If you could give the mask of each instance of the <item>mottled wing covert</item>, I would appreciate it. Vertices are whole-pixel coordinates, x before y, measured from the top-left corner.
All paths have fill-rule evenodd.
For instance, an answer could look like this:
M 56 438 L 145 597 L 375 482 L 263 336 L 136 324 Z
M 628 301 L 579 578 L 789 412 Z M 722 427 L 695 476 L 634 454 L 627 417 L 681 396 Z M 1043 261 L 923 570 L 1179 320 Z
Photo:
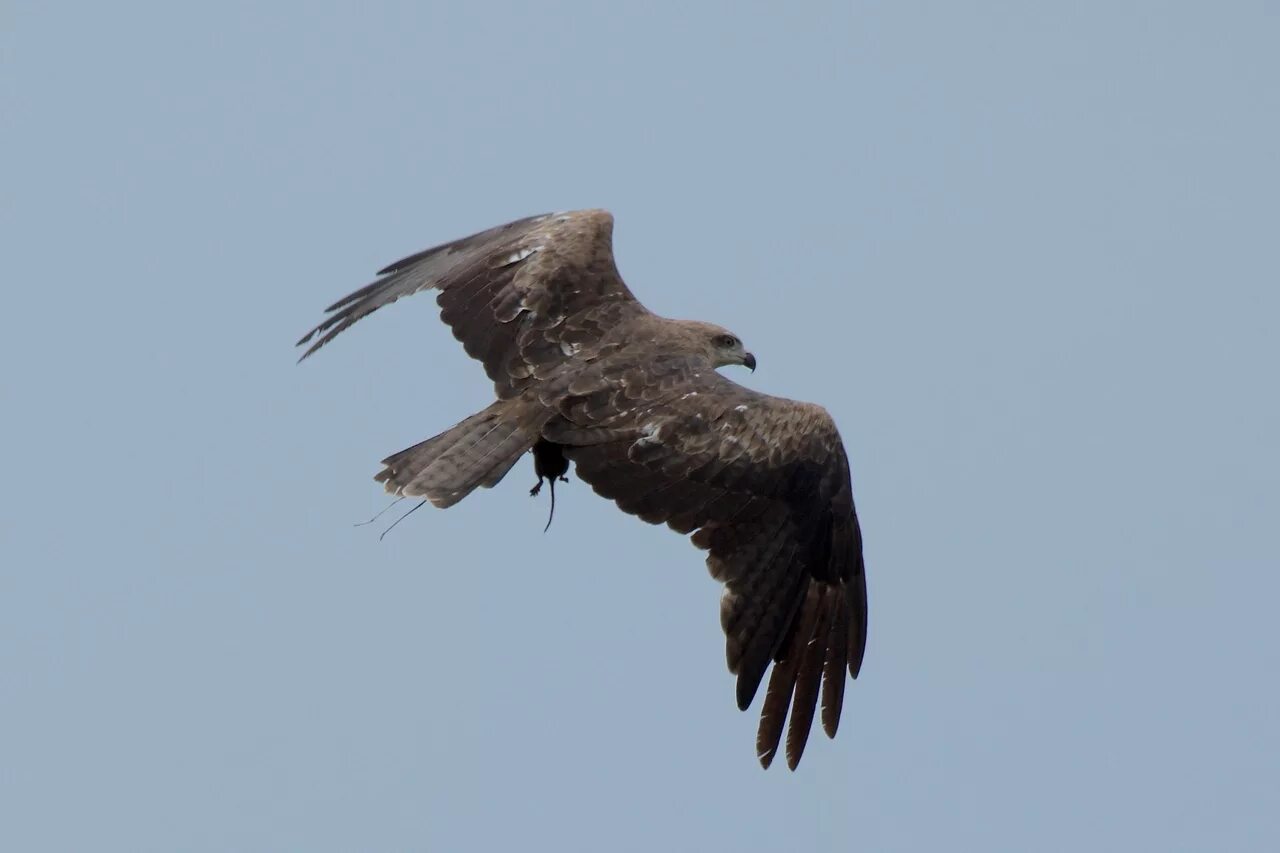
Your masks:
M 625 317 L 645 310 L 634 298 L 617 272 L 612 249 L 613 216 L 599 209 L 524 218 L 411 256 L 380 270 L 379 279 L 328 307 L 329 316 L 297 342 L 301 345 L 315 340 L 303 355 L 304 359 L 363 317 L 407 295 L 430 289 L 437 289 L 441 315 L 470 355 L 480 360 L 503 398 L 522 391 L 541 368 L 561 362 L 592 343 Z
M 785 753 L 793 769 L 802 755 L 821 694 L 822 728 L 833 737 L 840 718 L 846 671 L 856 678 L 866 646 L 867 606 L 861 535 L 853 503 L 847 459 L 834 422 L 822 407 L 755 393 L 713 372 L 687 385 L 651 398 L 631 389 L 626 419 L 622 401 L 597 395 L 564 402 L 565 419 L 552 425 L 547 434 L 565 441 L 579 477 L 626 512 L 691 535 L 695 545 L 709 551 L 707 563 L 712 575 L 726 585 L 720 609 L 730 670 L 737 675 L 737 703 L 744 710 L 751 704 L 770 662 L 774 664 L 763 705 L 757 745 L 760 761 L 768 767 L 777 749 L 789 714 Z M 651 377 L 654 387 L 662 387 L 660 375 Z

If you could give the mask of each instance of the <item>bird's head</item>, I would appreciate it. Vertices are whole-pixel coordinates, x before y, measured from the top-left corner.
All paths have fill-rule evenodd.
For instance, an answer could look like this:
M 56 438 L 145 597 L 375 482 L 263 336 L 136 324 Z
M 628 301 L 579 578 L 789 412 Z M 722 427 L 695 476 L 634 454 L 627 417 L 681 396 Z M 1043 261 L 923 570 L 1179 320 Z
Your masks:
M 711 362 L 716 368 L 732 365 L 744 365 L 754 372 L 756 368 L 756 360 L 753 354 L 746 350 L 740 338 L 726 329 L 709 323 L 696 322 L 690 324 L 698 347 L 704 351 Z

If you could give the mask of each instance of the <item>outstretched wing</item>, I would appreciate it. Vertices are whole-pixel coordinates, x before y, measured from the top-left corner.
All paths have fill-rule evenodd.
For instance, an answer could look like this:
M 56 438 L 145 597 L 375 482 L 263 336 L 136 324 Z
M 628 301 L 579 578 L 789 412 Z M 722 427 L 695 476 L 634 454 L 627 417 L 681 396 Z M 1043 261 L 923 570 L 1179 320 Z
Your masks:
M 846 670 L 856 678 L 864 654 L 867 628 L 867 602 L 861 535 L 853 503 L 847 459 L 836 426 L 822 407 L 756 393 L 711 372 L 672 393 L 668 385 L 659 398 L 645 400 L 632 387 L 626 407 L 601 394 L 564 401 L 563 418 L 548 425 L 547 438 L 564 444 L 580 478 L 627 512 L 691 535 L 694 544 L 710 552 L 707 561 L 712 576 L 726 584 L 720 608 L 729 669 L 737 675 L 737 702 L 743 711 L 751 704 L 770 662 L 773 668 L 763 705 L 756 749 L 766 768 L 778 748 L 790 708 L 786 747 L 788 765 L 793 769 L 801 759 L 821 692 L 823 730 L 834 737 L 841 712 Z
M 516 221 L 410 256 L 379 271 L 379 279 L 328 307 L 329 317 L 305 335 L 297 345 L 314 341 L 301 358 L 306 358 L 358 320 L 401 297 L 436 288 L 442 317 L 471 356 L 480 360 L 503 398 L 517 392 L 535 375 L 581 351 L 629 314 L 645 311 L 625 286 L 615 265 L 612 248 L 613 217 L 604 210 L 591 210 L 538 216 Z

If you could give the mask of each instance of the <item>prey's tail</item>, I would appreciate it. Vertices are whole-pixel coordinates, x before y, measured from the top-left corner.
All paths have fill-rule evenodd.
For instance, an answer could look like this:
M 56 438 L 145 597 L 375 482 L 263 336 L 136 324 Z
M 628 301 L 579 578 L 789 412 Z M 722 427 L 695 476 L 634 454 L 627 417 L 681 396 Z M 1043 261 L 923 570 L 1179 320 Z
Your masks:
M 397 453 L 383 460 L 385 467 L 374 479 L 384 483 L 387 491 L 398 496 L 422 497 L 441 508 L 452 506 L 479 486 L 490 487 L 496 485 L 519 459 L 538 439 L 547 415 L 540 407 L 518 400 L 501 400 L 436 436 Z

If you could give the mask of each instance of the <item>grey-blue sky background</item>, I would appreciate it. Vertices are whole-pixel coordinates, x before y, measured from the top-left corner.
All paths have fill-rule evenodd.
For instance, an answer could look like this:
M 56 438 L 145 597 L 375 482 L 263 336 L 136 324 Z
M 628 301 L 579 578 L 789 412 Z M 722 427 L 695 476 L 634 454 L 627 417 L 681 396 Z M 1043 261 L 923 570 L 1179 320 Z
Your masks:
M 0 573 L 0 843 L 5 850 L 1273 850 L 1280 846 L 1280 691 L 1276 688 L 1280 406 L 1276 391 L 1280 210 L 1280 13 L 1274 3 L 847 3 L 778 11 L 773 4 L 9 4 L 0 12 L 3 202 L 3 568 Z M 848 442 L 867 548 L 871 609 L 869 652 L 834 743 L 815 735 L 798 773 L 759 770 L 753 754 L 755 714 L 736 711 L 716 612 L 719 590 L 686 540 L 623 515 L 576 482 L 561 491 L 556 524 L 544 537 L 545 504 L 528 499 L 531 466 L 447 512 L 422 510 L 379 543 L 378 528 L 351 526 L 383 506 L 376 461 L 485 406 L 492 390 L 421 296 L 378 313 L 299 368 L 291 345 L 329 303 L 409 252 L 529 213 L 587 206 L 611 208 L 622 274 L 654 311 L 721 322 L 743 335 L 762 368 L 734 380 L 829 407 Z

